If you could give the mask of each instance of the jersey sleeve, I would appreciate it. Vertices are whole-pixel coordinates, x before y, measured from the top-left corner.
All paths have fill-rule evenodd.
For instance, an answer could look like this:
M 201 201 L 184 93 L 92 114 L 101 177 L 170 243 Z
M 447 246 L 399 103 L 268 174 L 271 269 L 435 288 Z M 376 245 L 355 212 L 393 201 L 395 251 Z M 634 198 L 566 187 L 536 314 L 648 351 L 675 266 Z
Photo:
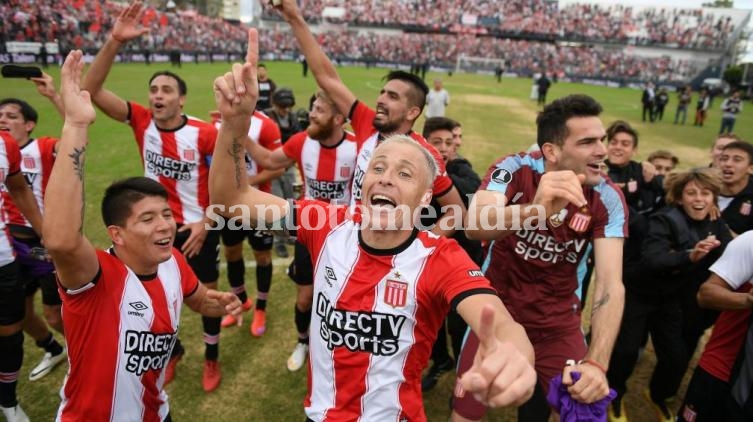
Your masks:
M 753 254 L 751 254 L 753 243 L 753 231 L 749 231 L 742 234 L 730 242 L 722 255 L 708 270 L 722 278 L 734 291 L 753 278 Z
M 109 290 L 122 288 L 122 283 L 125 279 L 127 271 L 125 265 L 118 265 L 118 259 L 106 251 L 97 249 L 96 251 L 99 269 L 93 280 L 86 284 L 76 289 L 67 289 L 59 285 L 60 298 L 64 301 L 65 311 L 78 314 L 90 312 L 98 307 L 98 303 L 107 303 L 99 298 L 105 298 Z
M 373 126 L 373 120 L 376 114 L 375 111 L 366 106 L 362 101 L 358 100 L 353 105 L 349 117 L 357 138 L 363 140 L 367 138 L 375 132 L 375 128 Z
M 296 134 L 291 137 L 282 147 L 284 153 L 289 159 L 294 160 L 300 164 L 302 160 L 302 152 L 304 143 L 307 137 L 307 133 L 304 131 Z
M 337 206 L 318 200 L 300 200 L 294 202 L 294 220 L 293 224 L 296 231 L 297 240 L 308 249 L 312 257 L 318 256 L 320 250 L 329 232 L 346 219 L 347 206 Z
M 511 203 L 516 193 L 521 191 L 518 187 L 521 177 L 522 171 L 524 164 L 523 162 L 524 158 L 519 155 L 510 155 L 499 160 L 489 168 L 478 190 L 487 190 L 501 193 L 506 196 L 507 203 Z
M 135 139 L 138 144 L 140 149 L 143 149 L 143 142 L 144 142 L 142 134 L 148 126 L 151 119 L 151 112 L 146 108 L 137 103 L 129 101 L 127 102 L 128 108 L 127 123 L 129 124 L 136 135 Z
M 218 134 L 218 129 L 214 125 L 210 124 L 203 124 L 201 130 L 199 142 L 199 148 L 201 152 L 207 163 L 211 163 L 211 156 L 213 155 Z
M 598 205 L 596 203 L 594 233 L 594 238 L 626 238 L 628 235 L 628 227 L 627 208 L 622 191 L 610 182 L 598 185 L 594 188 L 598 194 Z
M 7 154 L 8 164 L 9 165 L 8 172 L 6 176 L 10 176 L 20 172 L 21 156 L 20 149 L 16 141 L 9 136 L 5 136 L 2 138 L 5 145 L 5 149 Z
M 176 260 L 181 276 L 181 289 L 184 298 L 191 296 L 198 288 L 199 281 L 193 270 L 188 264 L 184 256 L 181 252 L 174 248 L 173 251 L 173 255 Z
M 464 299 L 475 294 L 497 294 L 478 266 L 472 261 L 468 255 L 455 241 L 445 240 L 443 246 L 435 252 L 435 258 L 432 264 L 437 267 L 432 269 L 432 273 L 438 274 L 438 280 L 432 285 L 443 302 L 454 309 Z
M 278 126 L 271 119 L 267 119 L 263 121 L 259 135 L 259 144 L 267 149 L 271 151 L 278 149 L 282 145 L 281 140 L 281 132 Z

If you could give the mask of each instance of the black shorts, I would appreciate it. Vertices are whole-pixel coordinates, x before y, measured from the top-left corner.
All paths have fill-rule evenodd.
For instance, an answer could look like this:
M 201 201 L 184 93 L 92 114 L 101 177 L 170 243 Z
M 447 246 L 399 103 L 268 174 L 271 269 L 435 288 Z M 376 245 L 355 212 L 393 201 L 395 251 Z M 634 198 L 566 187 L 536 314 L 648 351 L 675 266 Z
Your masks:
M 11 325 L 19 322 L 23 320 L 25 315 L 25 292 L 23 282 L 18 273 L 18 266 L 15 261 L 0 267 L 0 325 Z
M 313 285 L 313 265 L 311 255 L 304 245 L 297 241 L 296 240 L 294 251 L 294 259 L 291 263 L 288 269 L 288 276 L 298 285 L 306 286 L 309 285 Z
M 27 260 L 27 264 L 20 258 L 18 250 L 16 248 L 19 277 L 25 283 L 25 293 L 27 297 L 33 295 L 41 288 L 42 294 L 42 304 L 50 306 L 58 306 L 62 304 L 57 285 L 56 279 L 53 271 L 45 272 L 47 268 L 41 271 L 33 266 L 40 264 L 39 261 Z M 22 238 L 14 237 L 14 241 L 22 243 L 30 248 L 38 247 L 42 247 L 41 243 L 38 238 Z M 47 262 L 42 262 L 43 265 L 49 266 Z M 54 269 L 50 266 L 50 270 Z
M 249 244 L 254 251 L 270 251 L 273 246 L 274 236 L 269 232 L 253 229 L 231 229 L 226 226 L 220 231 L 220 234 L 223 245 L 228 246 L 233 246 L 243 242 L 244 239 L 248 239 Z
M 200 281 L 203 283 L 209 283 L 216 282 L 219 277 L 219 230 L 208 230 L 206 238 L 198 255 L 191 258 L 186 257 L 188 263 L 191 267 Z M 190 231 L 176 233 L 176 238 L 174 243 L 174 247 L 180 250 L 190 234 Z

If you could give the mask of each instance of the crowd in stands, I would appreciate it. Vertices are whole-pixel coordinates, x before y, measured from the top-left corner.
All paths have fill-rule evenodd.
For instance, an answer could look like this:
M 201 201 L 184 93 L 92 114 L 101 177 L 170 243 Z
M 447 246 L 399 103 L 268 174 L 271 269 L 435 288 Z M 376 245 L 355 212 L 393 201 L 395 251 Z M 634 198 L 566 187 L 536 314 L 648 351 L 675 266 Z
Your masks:
M 384 62 L 407 64 L 417 62 L 453 68 L 460 53 L 470 56 L 505 59 L 507 71 L 528 75 L 545 70 L 564 76 L 618 78 L 663 81 L 685 81 L 699 71 L 694 63 L 663 58 L 647 58 L 592 46 L 567 46 L 541 41 L 498 38 L 473 34 L 457 34 L 418 32 L 391 34 L 361 31 L 357 33 L 326 32 L 320 35 L 320 42 L 330 56 L 342 61 Z M 380 25 L 409 23 L 440 28 L 459 20 L 462 13 L 501 17 L 500 28 L 511 31 L 541 31 L 548 33 L 558 29 L 556 16 L 567 16 L 560 32 L 569 36 L 616 39 L 631 32 L 622 22 L 630 16 L 633 27 L 650 27 L 646 40 L 654 40 L 661 35 L 663 42 L 700 45 L 721 41 L 732 28 L 729 21 L 715 21 L 713 15 L 701 15 L 701 11 L 646 9 L 636 14 L 629 8 L 615 5 L 607 7 L 582 5 L 568 6 L 558 13 L 552 3 L 541 0 L 503 2 L 444 0 L 431 3 L 419 0 L 390 2 L 388 6 L 375 10 L 371 1 L 355 0 L 348 2 L 346 18 L 364 24 Z M 0 5 L 2 37 L 8 41 L 59 41 L 61 51 L 79 48 L 93 52 L 100 48 L 122 6 L 113 3 L 77 0 L 47 1 L 10 0 Z M 159 11 L 150 7 L 142 19 L 142 24 L 150 28 L 150 34 L 129 47 L 133 50 L 232 53 L 243 51 L 244 29 L 219 19 L 206 17 L 191 11 Z M 273 57 L 298 57 L 297 47 L 290 32 L 264 31 L 260 35 L 260 50 Z M 306 2 L 308 17 L 320 16 L 325 3 L 320 0 Z M 680 25 L 690 17 L 698 17 L 703 24 L 690 33 Z
M 517 0 L 507 1 L 469 0 L 408 0 L 388 2 L 374 2 L 370 0 L 350 0 L 346 2 L 327 0 L 307 0 L 304 7 L 304 13 L 308 21 L 317 22 L 322 19 L 322 11 L 328 6 L 343 7 L 345 13 L 341 21 L 360 26 L 389 27 L 405 27 L 428 32 L 480 32 L 502 35 L 510 35 L 556 39 L 574 39 L 599 42 L 632 43 L 639 45 L 663 45 L 682 48 L 715 49 L 726 46 L 735 29 L 732 18 L 722 13 L 699 9 L 649 8 L 635 8 L 621 5 L 570 4 L 559 10 L 557 3 L 544 0 Z M 277 20 L 277 14 L 270 8 L 266 8 L 264 17 Z

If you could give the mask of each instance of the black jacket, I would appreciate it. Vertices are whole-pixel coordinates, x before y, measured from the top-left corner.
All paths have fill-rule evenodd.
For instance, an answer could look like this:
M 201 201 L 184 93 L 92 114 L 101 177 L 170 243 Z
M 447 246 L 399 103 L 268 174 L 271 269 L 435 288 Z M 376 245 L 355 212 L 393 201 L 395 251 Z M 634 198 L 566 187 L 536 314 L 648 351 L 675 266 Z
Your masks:
M 682 208 L 674 206 L 667 206 L 650 217 L 648 231 L 643 243 L 642 260 L 646 275 L 625 287 L 648 295 L 660 295 L 677 294 L 684 287 L 697 289 L 710 275 L 708 268 L 720 257 L 726 245 L 733 239 L 724 219 L 696 221 L 689 218 Z M 707 254 L 704 258 L 694 264 L 690 259 L 690 252 L 700 240 L 704 239 L 713 234 L 722 244 Z
M 741 192 L 734 196 L 732 200 L 722 213 L 722 216 L 732 231 L 738 234 L 742 234 L 746 231 L 753 229 L 753 183 L 750 178 L 748 184 Z

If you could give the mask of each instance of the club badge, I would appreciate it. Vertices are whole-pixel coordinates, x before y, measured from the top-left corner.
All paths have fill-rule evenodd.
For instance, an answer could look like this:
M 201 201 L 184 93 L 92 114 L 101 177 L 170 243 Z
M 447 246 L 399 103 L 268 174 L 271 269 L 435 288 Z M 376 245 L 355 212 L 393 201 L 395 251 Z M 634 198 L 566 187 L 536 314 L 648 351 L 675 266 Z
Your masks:
M 549 221 L 552 227 L 555 228 L 560 227 L 564 222 L 568 214 L 567 208 L 563 208 L 557 213 L 549 217 Z
M 576 232 L 580 233 L 584 233 L 588 228 L 590 224 L 592 218 L 589 211 L 586 207 L 582 207 L 577 213 L 572 216 L 569 223 L 569 227 Z
M 751 212 L 751 202 L 749 201 L 745 201 L 741 206 L 739 211 L 741 215 L 745 216 L 749 216 Z
M 627 188 L 628 192 L 633 193 L 637 191 L 638 189 L 638 185 L 637 181 L 631 179 L 627 184 Z

